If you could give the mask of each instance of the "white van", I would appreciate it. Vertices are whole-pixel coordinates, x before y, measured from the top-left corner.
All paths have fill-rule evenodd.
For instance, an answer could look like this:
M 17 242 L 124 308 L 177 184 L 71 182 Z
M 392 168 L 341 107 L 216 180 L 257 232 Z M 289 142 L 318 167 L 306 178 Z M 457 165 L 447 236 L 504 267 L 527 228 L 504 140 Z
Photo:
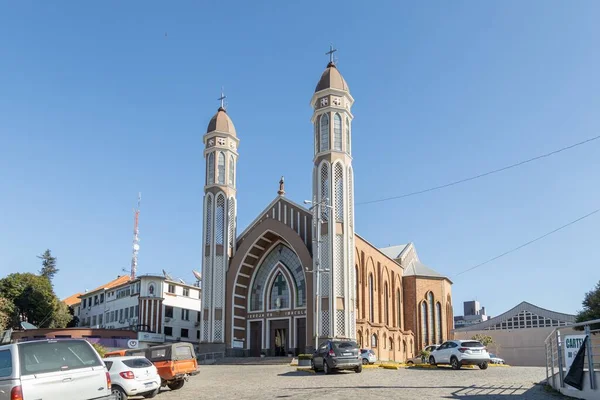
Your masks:
M 18 343 L 0 346 L 0 400 L 114 400 L 111 390 L 110 377 L 104 364 L 97 352 L 87 341 L 79 339 L 68 339 L 64 340 L 43 340 Z

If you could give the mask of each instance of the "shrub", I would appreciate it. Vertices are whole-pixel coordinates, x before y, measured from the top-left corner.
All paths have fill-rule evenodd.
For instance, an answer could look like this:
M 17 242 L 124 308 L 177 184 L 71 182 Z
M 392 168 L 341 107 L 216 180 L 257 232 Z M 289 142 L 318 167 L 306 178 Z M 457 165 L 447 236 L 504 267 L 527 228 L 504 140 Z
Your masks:
M 300 354 L 298 357 L 299 360 L 309 360 L 313 358 L 314 357 L 310 354 Z
M 92 345 L 101 358 L 104 358 L 107 351 L 105 347 L 97 343 L 92 343 Z

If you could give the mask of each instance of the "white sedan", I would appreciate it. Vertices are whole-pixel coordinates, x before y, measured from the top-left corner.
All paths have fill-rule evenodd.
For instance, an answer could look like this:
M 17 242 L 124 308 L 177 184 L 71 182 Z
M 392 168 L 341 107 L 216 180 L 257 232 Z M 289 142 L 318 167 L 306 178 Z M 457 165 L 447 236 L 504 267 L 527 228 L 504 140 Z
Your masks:
M 142 396 L 146 398 L 154 398 L 158 393 L 160 388 L 161 380 L 156 367 L 149 360 L 144 357 L 134 356 L 125 356 L 123 357 L 110 357 L 103 360 L 109 372 L 112 383 L 112 393 L 117 400 L 124 400 L 131 396 Z

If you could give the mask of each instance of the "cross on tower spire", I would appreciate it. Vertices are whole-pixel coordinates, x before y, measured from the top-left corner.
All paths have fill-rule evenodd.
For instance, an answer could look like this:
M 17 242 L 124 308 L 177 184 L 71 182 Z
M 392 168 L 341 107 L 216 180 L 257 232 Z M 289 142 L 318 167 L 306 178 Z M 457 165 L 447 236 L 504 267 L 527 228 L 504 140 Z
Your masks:
M 223 86 L 221 90 L 221 94 L 220 98 L 216 99 L 219 100 L 221 103 L 220 108 L 225 109 L 225 105 L 224 100 L 225 100 L 227 96 L 225 96 L 223 90 Z
M 330 64 L 333 64 L 334 62 L 334 54 L 337 50 L 336 48 L 335 50 L 332 44 L 330 45 L 330 49 L 329 51 L 324 54 L 326 54 L 330 56 Z

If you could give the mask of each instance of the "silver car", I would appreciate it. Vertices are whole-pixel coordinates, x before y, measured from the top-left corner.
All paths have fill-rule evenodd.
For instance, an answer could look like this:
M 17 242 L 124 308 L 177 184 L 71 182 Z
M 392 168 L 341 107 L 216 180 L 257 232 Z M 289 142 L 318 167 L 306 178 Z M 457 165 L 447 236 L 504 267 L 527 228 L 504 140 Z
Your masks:
M 106 368 L 99 355 L 87 341 L 74 339 L 66 340 L 46 340 L 25 342 L 0 346 L 0 400 L 15 400 L 32 399 L 55 400 L 114 400 L 111 390 L 111 382 Z

